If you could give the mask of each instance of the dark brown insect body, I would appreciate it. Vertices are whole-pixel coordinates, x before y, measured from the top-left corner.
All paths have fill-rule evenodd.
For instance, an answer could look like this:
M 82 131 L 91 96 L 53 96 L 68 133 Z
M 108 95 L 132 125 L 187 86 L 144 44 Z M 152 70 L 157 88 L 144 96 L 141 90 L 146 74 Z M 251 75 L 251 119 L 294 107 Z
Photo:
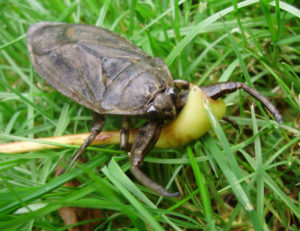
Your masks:
M 72 162 L 80 155 L 102 130 L 104 122 L 104 115 L 124 115 L 123 124 L 121 130 L 121 148 L 127 149 L 128 143 L 129 120 L 131 116 L 139 116 L 147 119 L 146 123 L 140 128 L 131 149 L 131 172 L 139 181 L 159 194 L 166 196 L 176 196 L 180 194 L 169 192 L 146 176 L 140 169 L 144 158 L 157 141 L 163 121 L 174 118 L 185 102 L 185 93 L 179 91 L 188 89 L 188 83 L 183 81 L 174 81 L 168 67 L 161 59 L 150 56 L 123 38 L 107 30 L 93 26 L 43 22 L 34 25 L 29 28 L 27 36 L 27 43 L 32 63 L 36 70 L 46 81 L 63 94 L 95 112 L 94 123 L 91 136 L 87 139 L 77 152 Z M 281 117 L 272 104 L 255 90 L 242 83 L 235 83 L 231 82 L 202 88 L 210 97 L 216 98 L 225 93 L 242 88 L 259 100 L 266 106 L 280 123 Z

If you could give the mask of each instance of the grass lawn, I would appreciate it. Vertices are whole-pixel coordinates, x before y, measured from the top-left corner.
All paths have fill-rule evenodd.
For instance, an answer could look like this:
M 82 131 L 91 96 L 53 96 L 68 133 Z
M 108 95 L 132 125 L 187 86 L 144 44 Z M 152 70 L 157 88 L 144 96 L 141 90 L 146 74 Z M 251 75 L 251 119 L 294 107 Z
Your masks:
M 79 146 L 67 146 L 61 149 L 12 154 L 0 149 L 0 230 L 63 230 L 85 223 L 96 222 L 94 230 L 297 230 L 300 226 L 300 173 L 299 169 L 300 111 L 300 32 L 300 7 L 297 1 L 236 0 L 182 1 L 155 1 L 67 0 L 62 1 L 16 0 L 0 1 L 0 144 L 20 140 L 88 132 L 92 124 L 92 112 L 60 94 L 46 83 L 34 70 L 30 62 L 26 46 L 26 31 L 30 25 L 43 21 L 78 23 L 101 26 L 117 33 L 126 38 L 149 54 L 164 59 L 175 79 L 183 79 L 200 86 L 227 81 L 237 81 L 246 83 L 270 99 L 284 117 L 281 128 L 268 112 L 243 90 L 226 95 L 227 115 L 239 124 L 239 130 L 234 129 L 231 125 L 223 121 L 214 125 L 210 132 L 187 146 L 175 149 L 153 149 L 145 160 L 143 170 L 153 179 L 174 192 L 178 190 L 183 194 L 178 198 L 163 198 L 141 185 L 130 173 L 128 155 L 116 145 L 92 147 L 85 152 L 86 162 L 58 177 L 54 175 L 57 165 L 66 165 Z M 57 210 L 65 206 L 80 207 L 85 213 L 92 211 L 98 215 L 87 217 L 88 221 L 71 225 L 66 224 Z M 107 117 L 104 130 L 115 130 L 120 128 L 120 117 Z M 75 178 L 80 182 L 80 186 L 66 187 L 62 185 Z M 138 128 L 142 121 L 136 119 L 133 124 Z

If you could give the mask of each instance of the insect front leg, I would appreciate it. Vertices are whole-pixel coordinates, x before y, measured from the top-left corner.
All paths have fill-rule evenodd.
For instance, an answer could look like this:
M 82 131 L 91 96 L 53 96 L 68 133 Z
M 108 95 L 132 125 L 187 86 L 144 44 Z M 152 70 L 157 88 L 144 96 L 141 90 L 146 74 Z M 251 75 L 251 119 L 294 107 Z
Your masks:
M 147 187 L 159 194 L 163 196 L 174 197 L 180 195 L 179 192 L 173 193 L 169 192 L 160 185 L 152 180 L 141 171 L 140 167 L 142 166 L 144 158 L 153 147 L 157 141 L 160 135 L 161 128 L 161 124 L 157 122 L 153 122 L 149 121 L 144 124 L 139 130 L 135 138 L 131 151 L 130 159 L 131 169 L 130 167 L 132 173 L 138 181 Z
M 127 150 L 129 146 L 129 136 L 130 122 L 130 118 L 128 116 L 124 116 L 122 122 L 122 126 L 120 130 L 120 149 L 125 150 Z
M 237 122 L 234 120 L 226 116 L 223 116 L 222 120 L 223 120 L 229 123 L 237 130 L 239 130 L 239 126 Z
M 179 79 L 178 79 L 174 80 L 174 82 L 175 88 L 181 90 L 185 90 L 189 89 L 190 85 L 191 84 L 187 81 Z
M 242 89 L 255 98 L 260 102 L 267 108 L 277 121 L 277 122 L 281 124 L 282 122 L 282 118 L 280 114 L 275 107 L 266 97 L 262 95 L 256 90 L 243 83 L 239 82 L 222 82 L 224 83 L 220 83 L 208 86 L 201 87 L 201 91 L 202 89 L 206 94 L 208 96 L 214 99 L 216 99 L 223 95 L 227 93 L 233 92 L 239 89 Z
M 100 132 L 102 131 L 104 124 L 105 119 L 103 115 L 96 113 L 94 113 L 93 116 L 93 126 L 91 130 L 91 134 L 89 136 L 84 142 L 81 146 L 77 151 L 73 157 L 69 165 L 69 169 L 71 167 L 78 158 L 86 149 L 95 139 Z

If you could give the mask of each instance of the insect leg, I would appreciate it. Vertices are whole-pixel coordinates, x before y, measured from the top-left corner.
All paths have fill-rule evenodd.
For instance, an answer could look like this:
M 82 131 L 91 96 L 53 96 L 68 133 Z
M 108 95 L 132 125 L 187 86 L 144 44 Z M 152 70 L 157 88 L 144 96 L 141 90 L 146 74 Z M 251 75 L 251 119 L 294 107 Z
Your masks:
M 280 114 L 275 107 L 266 97 L 262 95 L 256 90 L 243 83 L 239 82 L 222 82 L 224 83 L 220 83 L 208 86 L 201 87 L 201 91 L 202 89 L 206 94 L 208 96 L 214 99 L 216 99 L 223 95 L 227 93 L 233 92 L 239 89 L 242 89 L 255 98 L 260 102 L 267 108 L 277 121 L 277 122 L 281 124 L 282 122 L 282 118 Z
M 157 141 L 160 135 L 161 128 L 161 124 L 157 122 L 153 122 L 149 121 L 140 128 L 135 138 L 131 151 L 130 161 L 131 163 L 131 169 L 130 167 L 132 173 L 138 181 L 144 185 L 162 196 L 166 196 L 170 197 L 179 196 L 179 192 L 173 193 L 169 192 L 160 185 L 151 179 L 142 172 L 140 168 L 143 164 L 143 160 L 148 153 Z
M 89 136 L 84 142 L 81 146 L 77 151 L 73 157 L 69 165 L 69 169 L 71 167 L 78 158 L 86 149 L 95 139 L 96 137 L 101 131 L 104 125 L 104 120 L 105 122 L 104 116 L 96 113 L 94 113 L 93 116 L 93 126 L 91 130 L 91 134 Z
M 234 120 L 226 116 L 222 116 L 224 117 L 221 119 L 229 123 L 237 130 L 239 130 L 239 128 L 238 123 Z
M 120 132 L 120 148 L 123 150 L 127 150 L 128 148 L 129 133 L 130 125 L 130 118 L 128 116 L 124 116 L 123 118 L 122 125 Z
M 178 79 L 176 80 L 174 80 L 174 84 L 176 89 L 181 90 L 185 90 L 189 89 L 190 85 L 191 84 L 187 81 Z

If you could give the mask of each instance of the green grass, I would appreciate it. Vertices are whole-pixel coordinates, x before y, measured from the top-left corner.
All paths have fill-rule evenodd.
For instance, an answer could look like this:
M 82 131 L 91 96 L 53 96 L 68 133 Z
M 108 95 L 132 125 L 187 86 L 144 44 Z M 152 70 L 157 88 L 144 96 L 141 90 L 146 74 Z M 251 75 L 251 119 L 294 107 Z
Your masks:
M 94 0 L 78 1 L 19 1 L 7 0 L 0 2 L 1 11 L 0 18 L 0 142 L 4 143 L 24 138 L 28 139 L 86 132 L 91 128 L 91 112 L 61 95 L 50 87 L 32 68 L 26 47 L 26 31 L 31 24 L 42 21 L 55 21 L 90 24 L 105 27 L 125 37 L 151 55 L 161 57 L 168 65 L 175 79 L 184 79 L 199 85 L 206 85 L 221 81 L 240 81 L 254 87 L 270 99 L 283 115 L 283 124 L 280 128 L 262 106 L 251 106 L 255 100 L 241 91 L 230 94 L 224 99 L 228 107 L 227 115 L 238 122 L 241 131 L 234 130 L 230 124 L 216 122 L 209 108 L 207 112 L 212 120 L 213 129 L 201 139 L 186 147 L 165 150 L 154 149 L 146 159 L 144 171 L 156 181 L 174 191 L 179 189 L 184 195 L 179 198 L 161 198 L 137 182 L 130 174 L 127 153 L 119 151 L 117 146 L 109 146 L 90 149 L 84 154 L 89 161 L 58 177 L 53 176 L 56 166 L 71 158 L 77 148 L 69 146 L 59 150 L 46 150 L 20 154 L 0 154 L 0 230 L 64 230 L 68 228 L 60 218 L 57 209 L 63 206 L 70 206 L 100 209 L 103 214 L 97 218 L 100 223 L 97 230 L 198 230 L 250 230 L 295 230 L 300 227 L 299 186 L 299 139 L 299 98 L 300 10 L 296 8 L 296 1 L 274 2 L 253 0 L 239 1 L 220 0 L 203 2 L 191 1 L 98 1 Z M 119 129 L 119 118 L 106 120 L 105 129 Z M 76 177 L 83 184 L 79 187 L 61 187 L 66 182 Z

